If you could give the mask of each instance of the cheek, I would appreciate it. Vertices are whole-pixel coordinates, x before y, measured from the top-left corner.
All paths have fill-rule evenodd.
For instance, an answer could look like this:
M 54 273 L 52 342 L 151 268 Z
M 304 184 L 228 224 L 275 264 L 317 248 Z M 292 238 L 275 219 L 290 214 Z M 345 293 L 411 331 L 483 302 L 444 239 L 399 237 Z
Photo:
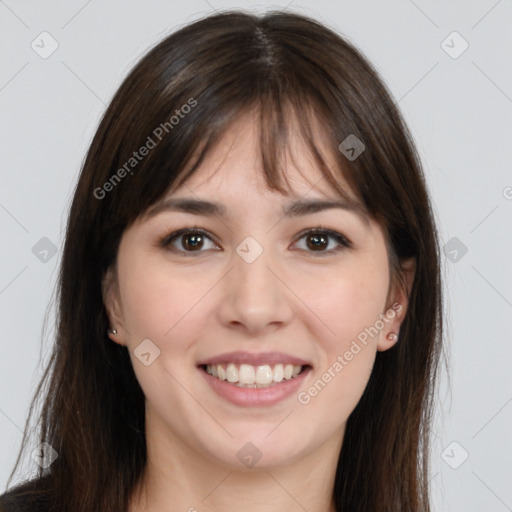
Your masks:
M 184 313 L 186 291 L 177 277 L 168 272 L 166 268 L 159 264 L 154 263 L 142 253 L 131 252 L 119 258 L 120 294 L 122 298 L 122 308 L 124 321 L 132 342 L 139 338 L 161 339 L 178 321 Z
M 208 306 L 208 300 L 205 300 L 208 290 L 216 283 L 214 277 L 200 273 L 184 272 L 177 268 L 172 269 L 161 258 L 157 261 L 141 253 L 133 254 L 119 261 L 120 290 L 122 299 L 123 316 L 127 330 L 130 334 L 130 344 L 134 345 L 147 337 L 166 350 L 182 350 L 184 345 L 192 341 L 195 337 L 194 333 L 200 330 L 201 319 L 205 316 L 204 308 Z
M 322 335 L 317 337 L 318 345 L 319 368 L 312 387 L 305 390 L 320 410 L 328 409 L 338 411 L 331 420 L 335 423 L 339 417 L 346 418 L 357 404 L 367 384 L 375 359 L 377 342 L 379 331 L 375 326 L 381 325 L 379 321 L 384 305 L 389 283 L 387 259 L 369 259 L 367 264 L 356 265 L 335 276 L 331 276 L 323 290 L 310 288 L 308 300 L 323 325 L 321 329 Z
M 321 331 L 327 333 L 322 337 L 328 346 L 330 351 L 334 350 L 338 351 L 346 349 L 359 334 L 375 324 L 383 310 L 389 283 L 388 270 L 386 261 L 372 259 L 365 265 L 354 265 L 328 277 L 324 282 L 325 286 L 314 288 L 310 287 L 308 298 L 313 310 L 323 322 L 326 328 Z

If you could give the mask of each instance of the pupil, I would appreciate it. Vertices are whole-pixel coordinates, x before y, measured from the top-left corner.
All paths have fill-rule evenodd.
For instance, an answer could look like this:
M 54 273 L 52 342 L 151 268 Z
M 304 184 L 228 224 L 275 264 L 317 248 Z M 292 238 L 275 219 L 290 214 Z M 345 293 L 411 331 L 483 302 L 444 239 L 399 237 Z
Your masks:
M 186 248 L 190 248 L 194 249 L 198 248 L 201 244 L 201 235 L 194 234 L 190 235 L 189 235 L 184 238 L 185 241 L 184 246 Z
M 313 241 L 312 245 L 308 243 L 309 246 L 313 248 L 317 248 L 321 247 L 325 245 L 326 239 L 324 235 L 312 235 L 307 239 Z

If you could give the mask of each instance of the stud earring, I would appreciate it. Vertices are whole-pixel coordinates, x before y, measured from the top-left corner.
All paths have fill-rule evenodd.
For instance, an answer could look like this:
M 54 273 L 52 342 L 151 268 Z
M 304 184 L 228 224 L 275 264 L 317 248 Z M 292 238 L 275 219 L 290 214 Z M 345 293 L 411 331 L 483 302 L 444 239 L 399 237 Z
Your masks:
M 389 340 L 392 341 L 397 341 L 398 337 L 398 334 L 393 332 L 394 333 L 390 333 L 385 337 Z
M 110 334 L 116 335 L 117 334 L 117 330 L 115 329 L 109 329 L 106 331 Z

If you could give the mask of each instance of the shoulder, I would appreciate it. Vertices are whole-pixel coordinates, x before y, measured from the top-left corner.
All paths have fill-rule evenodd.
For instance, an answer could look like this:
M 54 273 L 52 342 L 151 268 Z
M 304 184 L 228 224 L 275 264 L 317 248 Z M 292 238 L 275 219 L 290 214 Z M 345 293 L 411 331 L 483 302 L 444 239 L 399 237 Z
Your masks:
M 0 512 L 47 512 L 49 509 L 49 496 L 44 490 L 44 479 L 38 477 L 37 479 L 29 480 L 17 485 L 0 495 Z

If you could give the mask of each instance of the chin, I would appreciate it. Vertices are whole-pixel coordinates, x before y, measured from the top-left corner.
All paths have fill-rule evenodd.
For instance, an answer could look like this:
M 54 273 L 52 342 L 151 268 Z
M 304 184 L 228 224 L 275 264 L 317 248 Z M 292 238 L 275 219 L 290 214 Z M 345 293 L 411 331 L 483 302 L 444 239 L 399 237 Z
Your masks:
M 278 436 L 277 431 L 269 434 L 272 430 L 265 427 L 265 435 L 261 434 L 261 429 L 247 427 L 243 435 L 238 436 L 232 431 L 233 438 L 226 438 L 223 443 L 205 447 L 216 462 L 226 466 L 230 471 L 259 470 L 268 470 L 294 463 L 304 457 L 307 447 L 299 445 L 300 439 L 295 439 L 292 432 L 283 431 Z

